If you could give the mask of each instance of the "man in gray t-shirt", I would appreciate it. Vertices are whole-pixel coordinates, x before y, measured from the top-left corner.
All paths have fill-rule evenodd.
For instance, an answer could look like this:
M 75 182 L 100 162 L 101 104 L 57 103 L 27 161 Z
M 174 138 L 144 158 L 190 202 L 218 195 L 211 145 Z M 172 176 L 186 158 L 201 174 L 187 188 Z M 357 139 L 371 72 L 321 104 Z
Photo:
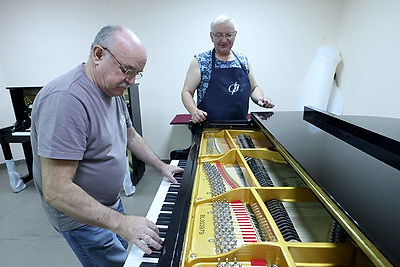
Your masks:
M 123 207 L 119 195 L 124 176 L 126 160 L 126 149 L 131 150 L 137 157 L 159 169 L 171 182 L 176 183 L 172 175 L 176 172 L 182 172 L 181 168 L 163 163 L 151 150 L 142 138 L 133 128 L 122 94 L 140 76 L 147 60 L 145 48 L 136 35 L 127 28 L 119 26 L 106 26 L 100 30 L 91 46 L 91 51 L 88 61 L 47 84 L 37 95 L 32 110 L 32 129 L 31 138 L 34 157 L 33 168 L 35 184 L 42 198 L 42 204 L 53 227 L 63 235 L 81 262 L 83 266 L 122 266 L 126 259 L 128 242 L 132 242 L 146 253 L 152 253 L 148 245 L 159 250 L 161 242 L 156 225 L 143 217 L 123 214 Z

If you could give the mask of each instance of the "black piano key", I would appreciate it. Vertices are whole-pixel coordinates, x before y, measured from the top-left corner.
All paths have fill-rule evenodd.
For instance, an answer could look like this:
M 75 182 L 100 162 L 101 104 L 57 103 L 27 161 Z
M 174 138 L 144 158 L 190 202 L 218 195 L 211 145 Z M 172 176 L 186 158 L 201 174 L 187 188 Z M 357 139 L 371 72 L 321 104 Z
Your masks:
M 155 251 L 155 252 L 150 253 L 152 254 L 144 254 L 143 257 L 146 258 L 159 258 L 161 254 L 161 252 Z
M 166 203 L 167 204 L 163 204 L 161 210 L 162 211 L 173 211 L 174 204 L 170 204 Z
M 175 187 L 170 187 L 168 190 L 168 192 L 178 192 L 179 190 L 179 188 Z
M 149 246 L 150 249 L 154 252 L 161 252 L 162 248 L 158 249 L 153 248 L 155 247 Z
M 156 223 L 156 225 L 168 225 L 170 221 L 168 220 L 157 220 Z
M 187 160 L 179 160 L 178 164 L 176 165 L 182 168 L 184 168 L 186 166 Z
M 183 176 L 183 171 L 182 173 L 176 173 L 172 176 L 176 177 L 174 178 L 181 177 Z
M 148 247 L 152 250 L 151 254 L 143 254 L 143 257 L 152 258 L 159 258 L 160 255 L 163 248 L 161 246 L 161 249 L 155 249 L 154 247 L 150 246 Z
M 149 247 L 152 251 L 152 253 L 150 254 L 143 254 L 143 258 L 159 258 L 163 249 L 163 247 L 162 247 L 159 249 L 155 249 L 154 247 L 150 246 Z
M 154 223 L 158 226 L 168 226 L 169 222 L 170 222 L 170 218 L 158 218 L 156 222 Z
M 168 193 L 167 194 L 165 198 L 168 199 L 166 198 L 170 199 L 174 199 L 172 198 L 176 199 L 177 198 L 177 194 L 175 193 L 170 193 L 172 192 Z
M 158 216 L 158 218 L 170 218 L 171 217 L 171 213 L 160 213 Z
M 164 201 L 165 202 L 175 203 L 176 199 L 177 198 L 169 197 L 167 198 L 165 198 Z
M 168 230 L 168 228 L 160 227 L 158 227 L 158 232 L 161 236 L 161 234 L 166 234 Z
M 157 265 L 157 263 L 142 262 L 139 266 L 140 267 L 156 267 Z

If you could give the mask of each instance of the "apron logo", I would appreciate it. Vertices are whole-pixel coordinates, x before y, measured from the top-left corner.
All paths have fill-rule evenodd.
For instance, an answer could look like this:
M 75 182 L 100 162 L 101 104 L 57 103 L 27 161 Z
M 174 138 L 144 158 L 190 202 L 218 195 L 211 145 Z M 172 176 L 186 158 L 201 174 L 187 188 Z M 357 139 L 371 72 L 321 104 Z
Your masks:
M 240 85 L 240 83 L 239 85 L 236 81 L 233 85 L 232 83 L 228 88 L 228 92 L 232 93 L 230 94 L 232 95 L 237 92 L 239 91 Z

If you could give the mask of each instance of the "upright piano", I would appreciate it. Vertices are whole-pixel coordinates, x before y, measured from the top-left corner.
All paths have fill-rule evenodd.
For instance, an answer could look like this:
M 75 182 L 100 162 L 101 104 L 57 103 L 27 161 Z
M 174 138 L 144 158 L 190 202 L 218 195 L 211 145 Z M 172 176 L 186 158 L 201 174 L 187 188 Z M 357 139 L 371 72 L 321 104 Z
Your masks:
M 23 86 L 21 87 L 7 87 L 6 89 L 9 91 L 16 120 L 14 124 L 0 129 L 0 142 L 3 152 L 5 160 L 12 160 L 13 158 L 10 143 L 21 143 L 23 148 L 28 171 L 29 173 L 20 178 L 26 183 L 33 179 L 32 168 L 32 151 L 30 139 L 31 117 L 31 111 L 33 102 L 37 94 L 42 88 L 42 86 Z M 124 97 L 132 120 L 133 126 L 138 133 L 142 135 L 141 115 L 140 111 L 139 90 L 138 84 L 134 84 L 127 89 L 124 93 Z M 129 153 L 129 161 L 131 168 L 131 179 L 133 184 L 136 185 L 143 175 L 145 168 L 145 164 L 134 155 Z
M 13 158 L 10 143 L 21 143 L 22 145 L 28 170 L 29 173 L 20 178 L 26 183 L 33 179 L 32 172 L 32 150 L 30 141 L 31 113 L 32 105 L 36 95 L 43 86 L 30 86 L 28 87 L 9 87 L 5 88 L 9 91 L 11 98 L 16 121 L 13 125 L 0 129 L 0 140 L 5 160 L 12 160 Z
M 156 260 L 143 257 L 133 260 L 139 254 L 133 247 L 128 257 L 126 266 L 258 266 L 346 266 L 350 267 L 383 266 L 400 266 L 400 193 L 400 119 L 363 116 L 334 115 L 306 106 L 303 112 L 253 112 L 249 121 L 215 122 L 206 123 L 194 130 L 192 146 L 188 150 L 185 169 L 167 229 L 162 250 L 154 252 Z M 182 152 L 173 154 L 182 156 Z

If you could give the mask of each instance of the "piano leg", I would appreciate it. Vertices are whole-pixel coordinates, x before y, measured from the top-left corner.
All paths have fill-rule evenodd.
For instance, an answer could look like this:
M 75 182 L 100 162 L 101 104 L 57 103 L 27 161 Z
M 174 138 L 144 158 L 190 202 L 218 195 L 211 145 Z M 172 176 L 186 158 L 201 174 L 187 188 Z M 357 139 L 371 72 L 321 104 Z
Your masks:
M 22 175 L 16 171 L 15 164 L 13 159 L 9 159 L 11 160 L 6 160 L 6 164 L 9 176 L 10 184 L 11 188 L 13 191 L 13 192 L 17 193 L 21 191 L 26 188 L 26 186 L 24 182 L 21 178 L 22 178 Z
M 23 180 L 23 175 L 17 172 L 16 169 L 14 160 L 12 154 L 10 145 L 8 142 L 4 141 L 2 137 L 0 135 L 0 141 L 4 156 L 7 169 L 9 175 L 10 185 L 13 192 L 17 193 L 23 190 L 26 186 Z M 30 166 L 32 166 L 32 162 L 31 161 Z M 29 165 L 27 161 L 28 167 Z M 32 167 L 29 168 L 32 169 Z M 31 159 L 32 161 L 32 156 Z

